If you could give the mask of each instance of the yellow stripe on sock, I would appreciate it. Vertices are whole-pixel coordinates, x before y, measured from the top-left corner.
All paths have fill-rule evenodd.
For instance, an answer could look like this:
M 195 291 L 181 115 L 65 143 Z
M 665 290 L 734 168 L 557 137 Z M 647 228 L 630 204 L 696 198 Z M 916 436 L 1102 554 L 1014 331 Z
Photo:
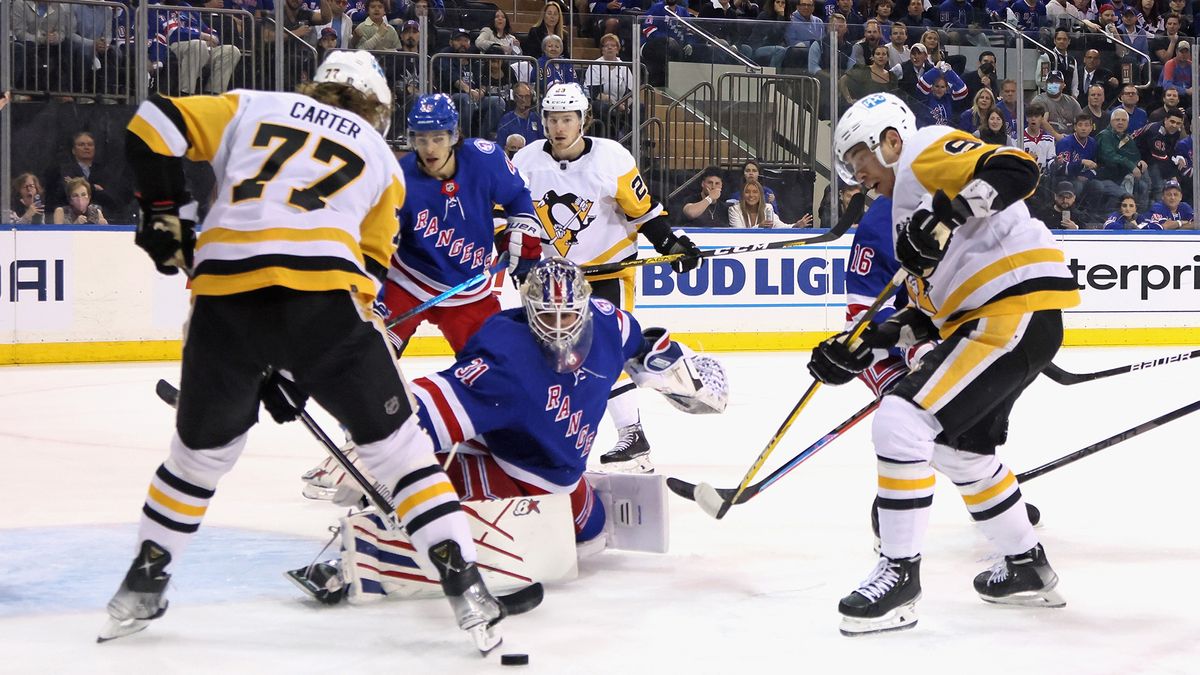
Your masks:
M 977 505 L 993 498 L 1007 490 L 1015 481 L 1015 477 L 1010 470 L 1004 479 L 984 491 L 974 495 L 963 495 L 964 502 L 968 505 Z
M 149 495 L 152 500 L 182 515 L 193 517 L 201 517 L 206 513 L 207 506 L 195 506 L 181 502 L 165 494 L 152 484 L 149 489 Z
M 403 519 L 408 512 L 421 503 L 447 493 L 455 493 L 453 486 L 449 481 L 443 481 L 422 490 L 412 495 L 397 505 L 395 511 L 398 516 Z
M 927 489 L 935 486 L 935 476 L 932 474 L 924 478 L 914 479 L 898 479 L 879 476 L 878 481 L 879 488 L 898 491 Z

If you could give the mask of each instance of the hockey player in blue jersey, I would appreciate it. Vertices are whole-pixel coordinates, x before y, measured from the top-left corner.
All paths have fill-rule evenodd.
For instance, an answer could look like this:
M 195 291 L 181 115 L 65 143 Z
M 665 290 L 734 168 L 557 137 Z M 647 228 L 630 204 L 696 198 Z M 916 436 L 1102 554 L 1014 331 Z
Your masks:
M 400 160 L 409 194 L 400 213 L 399 244 L 388 271 L 384 302 L 394 317 L 486 270 L 493 260 L 494 233 L 492 216 L 494 205 L 501 207 L 507 220 L 508 271 L 520 281 L 541 255 L 540 230 L 528 188 L 501 148 L 489 140 L 460 137 L 458 112 L 450 98 L 442 93 L 419 97 L 408 116 L 408 129 L 414 152 Z M 405 344 L 425 319 L 438 326 L 456 354 L 483 322 L 500 308 L 489 281 L 485 280 L 462 291 L 438 305 L 391 328 L 395 337 Z
M 594 297 L 580 267 L 562 258 L 548 258 L 536 264 L 521 289 L 522 307 L 502 311 L 488 319 L 464 347 L 453 366 L 413 381 L 419 422 L 443 458 L 455 451 L 446 471 L 463 501 L 469 502 L 551 494 L 569 494 L 577 542 L 593 541 L 604 532 L 606 516 L 597 493 L 584 474 L 596 431 L 606 409 L 612 381 L 626 371 L 637 385 L 656 389 L 677 408 L 693 414 L 723 412 L 728 398 L 725 373 L 717 360 L 691 352 L 661 328 L 642 329 L 634 317 L 605 300 Z M 341 483 L 347 490 L 333 500 L 341 505 L 355 502 L 357 497 L 352 486 Z M 369 563 L 380 570 L 389 565 L 386 555 Z

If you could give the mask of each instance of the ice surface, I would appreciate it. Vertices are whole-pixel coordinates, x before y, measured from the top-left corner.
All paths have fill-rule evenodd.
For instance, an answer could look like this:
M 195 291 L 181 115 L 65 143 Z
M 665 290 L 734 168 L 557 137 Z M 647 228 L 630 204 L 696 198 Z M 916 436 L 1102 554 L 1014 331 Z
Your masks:
M 1043 513 L 1041 536 L 1069 604 L 1061 611 L 987 606 L 971 590 L 971 578 L 990 564 L 988 546 L 971 525 L 952 484 L 940 477 L 922 569 L 924 594 L 914 631 L 852 639 L 839 636 L 836 604 L 874 566 L 868 515 L 875 478 L 868 423 L 861 425 L 719 523 L 672 495 L 672 551 L 666 555 L 607 552 L 586 561 L 576 582 L 549 588 L 542 608 L 504 622 L 504 652 L 530 653 L 529 673 L 787 672 L 792 673 L 1200 673 L 1200 534 L 1195 523 L 1200 416 L 1195 414 L 1028 483 L 1023 492 Z M 174 572 L 168 613 L 142 633 L 104 645 L 94 644 L 106 603 L 132 558 L 137 517 L 151 474 L 165 456 L 174 416 L 153 394 L 157 378 L 178 379 L 178 364 L 11 367 L 0 369 L 0 448 L 5 472 L 0 520 L 0 673 L 303 673 L 360 671 L 444 674 L 500 671 L 498 655 L 483 661 L 456 628 L 444 600 L 394 601 L 367 607 L 324 607 L 305 601 L 281 574 L 317 556 L 337 511 L 301 498 L 299 478 L 323 453 L 298 423 L 281 428 L 268 420 L 253 431 L 243 460 L 222 483 L 196 540 Z M 732 488 L 807 385 L 805 354 L 724 354 L 733 394 L 725 416 L 687 417 L 650 392 L 642 392 L 643 418 L 659 472 Z M 1066 388 L 1040 379 L 1018 403 L 1003 459 L 1019 472 L 1196 400 L 1200 363 L 1182 363 Z M 864 404 L 870 394 L 857 383 L 821 389 L 761 473 L 765 475 Z M 1079 373 L 1186 350 L 1160 349 L 1065 349 L 1056 362 Z M 446 359 L 404 359 L 410 377 L 444 366 Z M 606 421 L 594 447 L 605 451 L 616 436 Z

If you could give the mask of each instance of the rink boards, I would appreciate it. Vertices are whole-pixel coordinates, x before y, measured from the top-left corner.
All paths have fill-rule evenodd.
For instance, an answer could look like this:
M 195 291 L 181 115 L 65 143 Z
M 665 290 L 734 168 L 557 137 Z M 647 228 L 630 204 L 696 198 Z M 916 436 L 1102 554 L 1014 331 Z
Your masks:
M 0 234 L 0 364 L 177 359 L 189 301 L 184 278 L 158 276 L 146 256 L 132 244 L 132 226 L 10 226 Z M 644 325 L 662 325 L 702 350 L 770 350 L 807 348 L 829 333 L 841 330 L 844 320 L 845 268 L 852 257 L 857 265 L 871 264 L 867 257 L 853 252 L 850 234 L 831 244 L 712 257 L 701 269 L 680 277 L 665 266 L 638 267 L 637 315 Z M 1160 345 L 1200 343 L 1200 232 L 1135 233 L 1086 231 L 1056 233 L 1082 292 L 1082 305 L 1066 313 L 1067 345 Z M 689 230 L 689 235 L 705 249 L 798 239 L 818 233 L 811 230 Z M 432 327 L 424 325 L 407 352 L 411 355 L 449 354 L 449 348 Z M 498 280 L 503 304 L 510 307 L 517 299 L 511 285 Z M 654 254 L 643 242 L 643 256 Z

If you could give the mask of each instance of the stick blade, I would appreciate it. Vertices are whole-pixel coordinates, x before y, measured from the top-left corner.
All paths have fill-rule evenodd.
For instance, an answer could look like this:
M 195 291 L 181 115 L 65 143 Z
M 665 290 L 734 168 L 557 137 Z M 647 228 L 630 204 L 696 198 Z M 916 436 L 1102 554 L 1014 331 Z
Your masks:
M 702 482 L 695 487 L 694 494 L 694 500 L 704 512 L 715 519 L 721 519 L 724 515 L 728 508 L 726 500 L 721 495 L 716 488 L 709 484 Z
M 697 487 L 695 484 L 672 477 L 666 478 L 666 485 L 672 492 L 681 497 L 688 500 L 695 501 L 695 491 Z
M 178 389 L 165 380 L 160 378 L 157 383 L 155 388 L 156 394 L 162 401 L 173 407 L 177 406 L 179 393 Z

